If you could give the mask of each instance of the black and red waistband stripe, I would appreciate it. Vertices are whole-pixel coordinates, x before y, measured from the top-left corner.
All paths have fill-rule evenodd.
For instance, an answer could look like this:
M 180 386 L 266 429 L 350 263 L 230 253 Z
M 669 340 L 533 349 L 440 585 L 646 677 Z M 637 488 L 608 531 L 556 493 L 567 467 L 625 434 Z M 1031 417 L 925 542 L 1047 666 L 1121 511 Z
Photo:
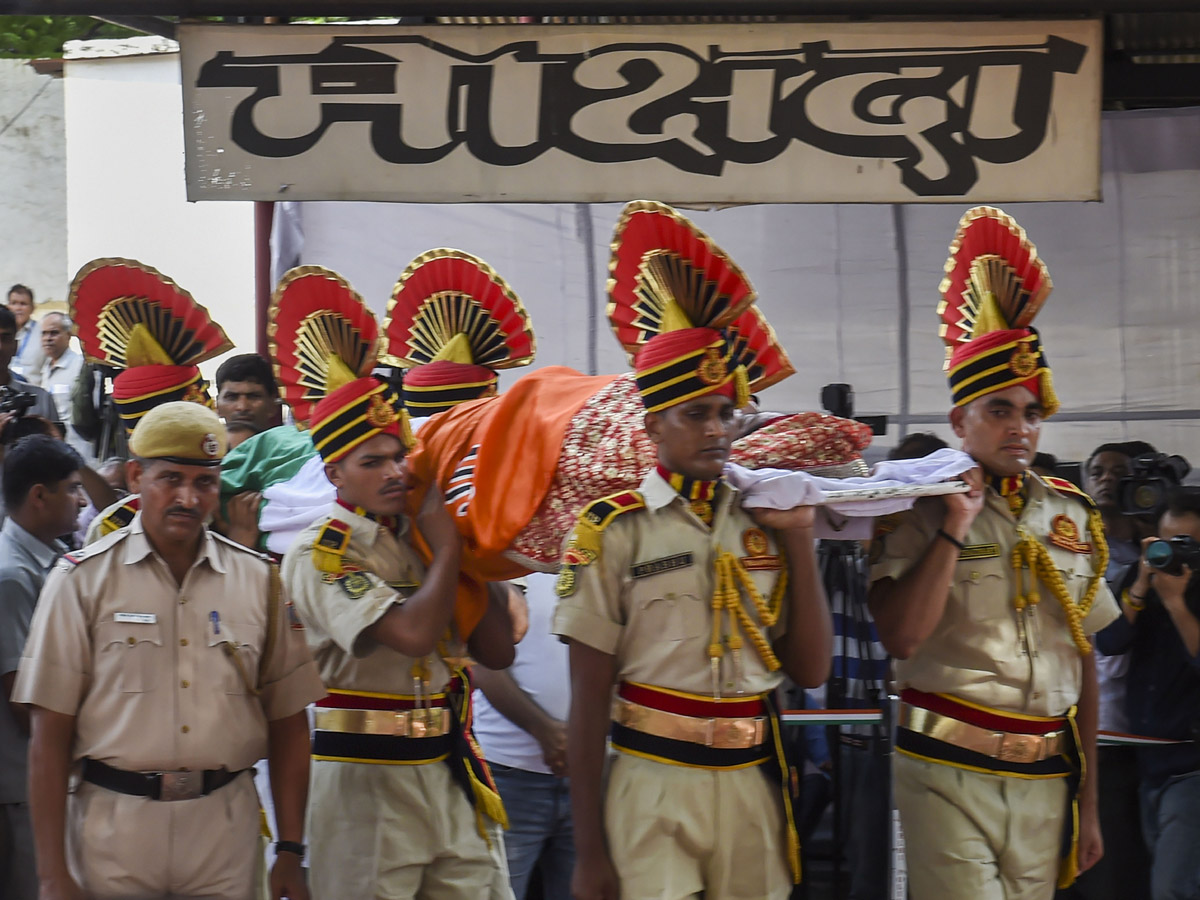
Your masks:
M 742 700 L 722 700 L 718 702 L 681 694 L 657 690 L 651 687 L 622 681 L 617 692 L 621 698 L 645 707 L 675 714 L 703 718 L 744 718 L 766 716 L 767 710 L 761 697 L 752 696 Z
M 421 698 L 394 696 L 381 696 L 350 694 L 337 692 L 332 692 L 314 705 L 319 708 L 397 711 L 424 708 L 444 708 L 448 706 L 447 696 L 441 693 L 428 695 Z
M 901 691 L 901 700 L 911 706 L 919 707 L 993 732 L 1007 732 L 1019 734 L 1040 735 L 1062 730 L 1067 724 L 1066 718 L 1031 718 L 1005 715 L 1002 711 L 986 710 L 959 702 L 953 698 L 942 695 L 923 692 L 912 688 L 907 688 Z

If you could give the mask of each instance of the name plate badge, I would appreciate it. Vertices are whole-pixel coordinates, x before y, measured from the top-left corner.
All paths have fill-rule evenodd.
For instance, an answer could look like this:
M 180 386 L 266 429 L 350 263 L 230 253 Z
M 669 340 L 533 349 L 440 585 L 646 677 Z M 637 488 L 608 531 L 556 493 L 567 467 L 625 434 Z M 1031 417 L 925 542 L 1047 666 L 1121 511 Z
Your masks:
M 998 544 L 994 543 L 985 543 L 983 544 L 973 544 L 964 546 L 960 552 L 959 557 L 960 560 L 973 560 L 993 558 L 998 558 L 1000 555 L 1000 548 Z
M 134 624 L 157 624 L 157 614 L 148 613 L 116 612 L 113 617 L 113 621 L 117 623 Z
M 690 553 L 683 553 L 637 564 L 631 567 L 631 576 L 636 579 L 692 566 L 694 556 Z

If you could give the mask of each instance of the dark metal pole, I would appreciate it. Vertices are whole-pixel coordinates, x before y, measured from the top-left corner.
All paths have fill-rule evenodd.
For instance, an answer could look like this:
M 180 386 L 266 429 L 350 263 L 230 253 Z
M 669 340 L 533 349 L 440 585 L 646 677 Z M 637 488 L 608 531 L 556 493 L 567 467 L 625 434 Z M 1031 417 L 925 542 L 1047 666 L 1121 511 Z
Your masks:
M 735 0 L 524 0 L 321 0 L 0 0 L 0 13 L 154 16 L 292 16 L 332 14 L 358 16 L 699 16 L 706 15 L 881 16 L 1064 15 L 1089 15 L 1124 12 L 1195 12 L 1196 0 Z
M 269 359 L 267 335 L 269 320 L 269 309 L 273 286 L 271 282 L 271 246 L 270 241 L 275 203 L 268 201 L 255 201 L 254 206 L 254 234 L 255 248 L 254 257 L 255 279 L 255 346 L 256 352 Z

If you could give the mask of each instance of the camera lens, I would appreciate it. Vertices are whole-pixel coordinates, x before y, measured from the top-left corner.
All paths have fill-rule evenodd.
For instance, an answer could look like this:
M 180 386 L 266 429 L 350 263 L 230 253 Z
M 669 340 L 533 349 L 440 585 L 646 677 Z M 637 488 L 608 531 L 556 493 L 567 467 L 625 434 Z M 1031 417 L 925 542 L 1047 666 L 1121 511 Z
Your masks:
M 1146 561 L 1149 566 L 1162 570 L 1170 566 L 1174 555 L 1173 548 L 1166 540 L 1156 540 L 1149 545 L 1145 552 Z
M 1137 487 L 1133 494 L 1133 502 L 1135 507 L 1139 510 L 1151 510 L 1157 507 L 1162 497 L 1162 492 L 1155 484 L 1144 484 Z

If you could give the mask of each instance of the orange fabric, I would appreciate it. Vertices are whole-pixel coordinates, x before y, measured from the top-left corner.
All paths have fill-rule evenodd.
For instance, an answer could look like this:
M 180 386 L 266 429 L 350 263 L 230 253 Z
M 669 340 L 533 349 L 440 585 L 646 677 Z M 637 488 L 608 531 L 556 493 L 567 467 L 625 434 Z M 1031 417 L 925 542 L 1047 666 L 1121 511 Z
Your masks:
M 409 456 L 409 467 L 419 485 L 410 493 L 412 514 L 419 510 L 429 483 L 436 481 L 445 491 L 450 479 L 472 447 L 479 446 L 473 480 L 475 490 L 465 516 L 455 518 L 464 541 L 462 570 L 455 616 L 460 636 L 466 640 L 486 609 L 486 590 L 481 582 L 519 577 L 529 571 L 502 556 L 521 529 L 531 520 L 551 484 L 568 424 L 588 399 L 612 382 L 617 376 L 586 376 L 568 367 L 547 367 L 524 376 L 499 397 L 470 401 L 431 418 L 420 430 L 417 449 Z M 417 549 L 429 560 L 429 549 L 417 534 Z

